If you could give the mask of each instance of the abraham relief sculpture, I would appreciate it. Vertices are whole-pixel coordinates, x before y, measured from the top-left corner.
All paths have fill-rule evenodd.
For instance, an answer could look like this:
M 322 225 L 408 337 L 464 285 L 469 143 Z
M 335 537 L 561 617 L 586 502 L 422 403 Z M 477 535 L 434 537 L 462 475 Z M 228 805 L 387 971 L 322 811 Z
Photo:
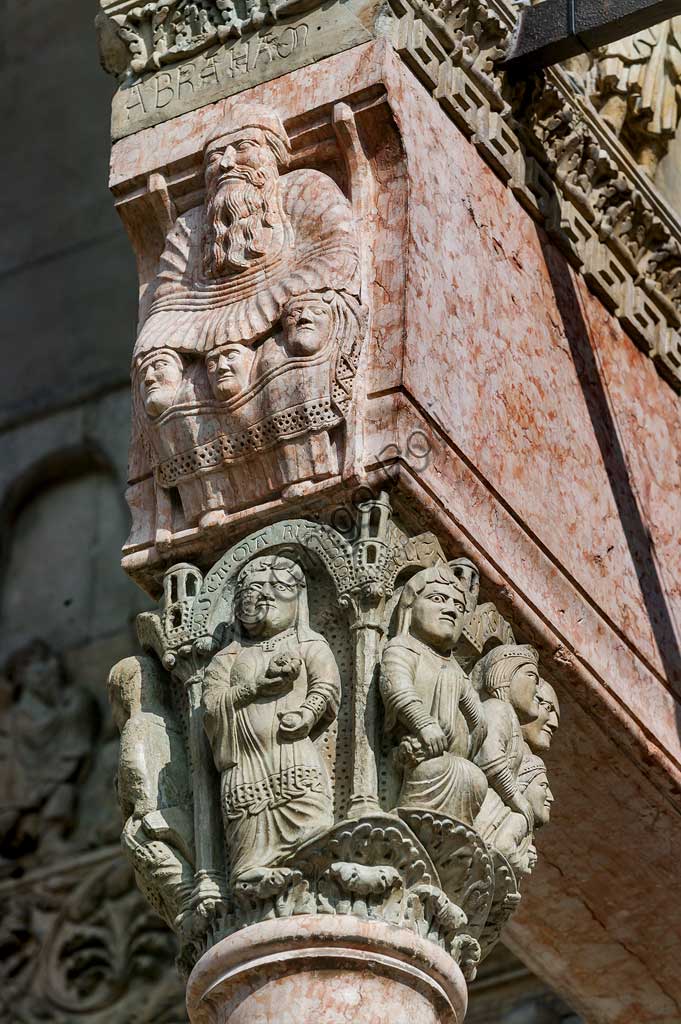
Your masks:
M 187 972 L 211 945 L 248 924 L 299 914 L 370 916 L 413 931 L 446 949 L 470 979 L 521 898 L 518 887 L 536 863 L 535 833 L 548 822 L 553 800 L 543 759 L 558 725 L 558 696 L 540 676 L 536 649 L 515 643 L 513 630 L 490 601 L 478 613 L 479 573 L 466 557 L 448 561 L 433 533 L 410 535 L 393 516 L 388 494 L 364 501 L 354 531 L 344 535 L 325 522 L 297 519 L 274 522 L 238 540 L 212 566 L 177 563 L 164 571 L 161 609 L 138 616 L 138 636 L 146 654 L 116 664 L 109 679 L 111 701 L 122 738 L 117 790 L 124 818 L 123 844 L 144 895 L 180 938 L 180 963 Z M 333 301 L 324 295 L 291 303 L 283 328 L 303 351 L 315 348 L 328 329 Z M 248 372 L 249 348 L 228 343 L 201 360 L 217 394 L 229 394 Z M 187 383 L 186 365 L 159 350 L 148 377 L 147 402 L 156 409 Z M 268 354 L 276 361 L 275 338 Z
M 471 825 L 483 804 L 488 786 L 485 774 L 472 760 L 484 739 L 486 726 L 479 699 L 453 653 L 462 632 L 466 614 L 474 610 L 478 579 L 476 567 L 464 560 L 418 572 L 405 586 L 398 605 L 396 635 L 387 644 L 381 664 L 380 687 L 386 712 L 385 728 L 400 737 L 396 757 L 404 773 L 398 806 L 434 810 Z
M 351 204 L 331 177 L 314 169 L 287 170 L 291 152 L 290 141 L 277 112 L 257 104 L 241 104 L 204 147 L 205 200 L 178 216 L 168 234 L 153 288 L 149 310 L 138 337 L 133 356 L 134 422 L 131 459 L 133 481 L 153 475 L 156 500 L 155 533 L 157 543 L 167 542 L 178 529 L 219 526 L 231 512 L 279 494 L 288 487 L 336 476 L 344 471 L 346 428 L 367 317 L 360 290 L 360 247 Z
M 310 734 L 330 723 L 337 714 L 340 696 L 340 679 L 335 659 L 325 638 L 310 629 L 304 572 L 295 562 L 282 556 L 255 559 L 243 569 L 237 581 L 233 638 L 211 661 L 204 683 L 205 725 L 221 780 L 221 805 L 232 883 L 276 890 L 285 880 L 289 870 L 279 867 L 297 847 L 334 824 L 330 777 Z

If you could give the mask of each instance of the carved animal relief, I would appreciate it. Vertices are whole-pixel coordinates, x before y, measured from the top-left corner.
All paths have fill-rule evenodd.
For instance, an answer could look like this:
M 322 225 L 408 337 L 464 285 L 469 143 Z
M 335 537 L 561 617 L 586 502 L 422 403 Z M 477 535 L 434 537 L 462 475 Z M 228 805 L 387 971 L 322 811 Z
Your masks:
M 146 654 L 119 662 L 110 674 L 110 695 L 121 738 L 118 793 L 124 819 L 123 842 L 144 895 L 181 939 L 180 965 L 188 972 L 207 947 L 244 925 L 276 916 L 311 913 L 368 915 L 414 931 L 448 950 L 470 979 L 520 899 L 518 886 L 536 863 L 535 832 L 548 822 L 552 800 L 542 755 L 550 746 L 560 715 L 555 690 L 540 677 L 537 651 L 516 643 L 510 627 L 491 604 L 478 605 L 479 571 L 466 557 L 447 562 L 433 534 L 407 535 L 394 519 L 386 495 L 361 504 L 358 525 L 346 536 L 325 524 L 296 519 L 263 528 L 229 549 L 204 577 L 197 567 L 183 562 L 166 570 L 160 611 L 138 616 L 138 635 Z
M 353 386 L 366 328 L 366 309 L 362 301 L 360 246 L 355 211 L 337 183 L 327 173 L 307 168 L 287 170 L 291 155 L 290 140 L 277 113 L 256 104 L 236 106 L 235 120 L 225 122 L 204 146 L 201 173 L 203 197 L 169 221 L 160 260 L 144 300 L 143 318 L 133 355 L 133 425 L 130 502 L 135 522 L 128 550 L 154 543 L 159 551 L 169 548 L 177 536 L 198 535 L 224 523 L 232 512 L 274 497 L 297 485 L 337 477 L 352 468 Z M 345 136 L 353 140 L 354 121 Z

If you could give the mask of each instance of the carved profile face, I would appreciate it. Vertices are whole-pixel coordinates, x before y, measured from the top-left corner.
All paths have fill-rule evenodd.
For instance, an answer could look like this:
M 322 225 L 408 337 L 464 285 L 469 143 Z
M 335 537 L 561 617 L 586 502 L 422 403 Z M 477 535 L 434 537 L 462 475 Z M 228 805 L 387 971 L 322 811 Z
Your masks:
M 226 401 L 235 397 L 247 387 L 254 356 L 253 350 L 244 345 L 236 344 L 228 344 L 212 350 L 205 358 L 206 369 L 213 396 L 220 401 Z
M 543 679 L 539 679 L 537 696 L 539 707 L 539 713 L 536 719 L 522 726 L 523 737 L 533 751 L 540 752 L 549 750 L 553 735 L 559 725 L 560 710 L 557 696 L 552 686 Z
M 299 594 L 299 585 L 292 575 L 284 569 L 264 568 L 247 573 L 238 591 L 236 605 L 236 615 L 246 632 L 250 636 L 266 638 L 274 636 L 292 627 L 297 622 Z
M 156 418 L 172 406 L 183 377 L 183 365 L 181 357 L 175 352 L 165 349 L 161 349 L 147 357 L 140 367 L 139 372 L 139 384 L 140 394 L 145 411 L 149 417 Z
M 278 140 L 261 128 L 250 126 L 229 133 L 209 143 L 205 155 L 206 213 L 206 233 L 204 247 L 204 269 L 209 275 L 216 276 L 244 269 L 253 261 L 268 254 L 275 245 L 277 236 L 276 228 L 282 224 L 284 217 L 279 193 Z
M 540 714 L 540 706 L 538 700 L 538 691 L 539 677 L 536 663 L 530 660 L 521 662 L 516 668 L 510 681 L 509 699 L 517 715 L 521 725 L 534 721 Z
M 454 586 L 445 582 L 434 581 L 427 584 L 416 597 L 411 612 L 411 631 L 413 635 L 442 654 L 448 654 L 459 640 L 463 627 L 466 610 L 464 595 Z
M 320 297 L 307 296 L 295 298 L 287 304 L 282 317 L 285 343 L 288 353 L 293 356 L 304 356 L 314 354 L 322 350 L 329 340 L 333 326 L 332 307 Z
M 535 827 L 541 827 L 549 822 L 551 808 L 554 798 L 550 788 L 546 772 L 539 772 L 533 779 L 527 787 L 524 794 L 530 805 L 534 814 Z

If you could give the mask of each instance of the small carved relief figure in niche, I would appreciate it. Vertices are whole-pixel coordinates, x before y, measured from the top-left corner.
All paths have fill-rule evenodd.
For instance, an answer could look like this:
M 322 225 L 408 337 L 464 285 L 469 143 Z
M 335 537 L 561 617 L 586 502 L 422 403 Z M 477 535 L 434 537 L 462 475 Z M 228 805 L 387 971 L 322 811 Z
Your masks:
M 153 420 L 172 407 L 183 380 L 184 365 L 181 356 L 173 350 L 167 348 L 153 351 L 141 361 L 137 369 L 137 379 L 143 406 L 146 413 Z
M 254 559 L 243 568 L 236 583 L 233 640 L 213 658 L 206 672 L 204 690 L 205 725 L 221 780 L 221 799 L 224 825 L 233 883 L 280 885 L 287 875 L 279 866 L 303 842 L 334 824 L 330 777 L 312 738 L 336 717 L 340 696 L 340 677 L 332 651 L 324 638 L 310 629 L 305 576 L 299 565 L 286 557 L 274 556 Z
M 386 713 L 386 729 L 401 737 L 396 758 L 404 771 L 399 806 L 434 810 L 471 825 L 483 802 L 488 786 L 485 773 L 471 761 L 484 738 L 485 722 L 479 698 L 452 653 L 461 635 L 466 614 L 474 610 L 478 581 L 477 570 L 469 561 L 462 559 L 447 565 L 440 565 L 418 572 L 405 586 L 398 605 L 396 634 L 386 646 L 381 665 L 380 686 Z
M 531 807 L 519 788 L 518 775 L 526 750 L 521 727 L 535 721 L 541 712 L 537 697 L 539 681 L 537 651 L 530 646 L 501 645 L 482 657 L 473 670 L 472 678 L 483 699 L 482 706 L 487 724 L 487 735 L 476 757 L 476 762 L 484 771 L 490 786 L 485 802 L 475 822 L 475 827 L 484 840 L 490 838 L 509 810 L 525 816 L 529 829 L 533 828 L 533 813 Z
M 229 344 L 215 348 L 209 352 L 205 358 L 206 370 L 210 387 L 214 398 L 220 401 L 228 401 L 238 396 L 247 388 L 254 357 L 253 351 L 246 346 L 238 344 Z
M 537 697 L 540 710 L 538 717 L 522 726 L 522 734 L 525 741 L 532 751 L 539 753 L 545 752 L 550 748 L 554 732 L 558 729 L 560 718 L 560 709 L 557 695 L 553 687 L 545 680 L 540 677 L 538 687 Z
M 658 164 L 677 132 L 681 110 L 681 15 L 604 47 L 596 64 L 595 82 L 592 97 L 601 115 L 611 125 L 638 162 L 650 175 L 654 175 Z
M 529 826 L 525 815 L 512 811 L 506 816 L 494 835 L 493 845 L 508 861 L 516 875 L 529 874 L 537 862 L 537 854 L 533 842 L 535 831 L 549 822 L 550 811 L 554 798 L 550 788 L 544 763 L 540 757 L 526 752 L 518 774 L 518 789 L 532 810 L 533 827 Z
M 2 858 L 15 859 L 33 855 L 42 860 L 63 850 L 68 836 L 76 823 L 79 785 L 88 772 L 93 748 L 99 726 L 99 714 L 95 698 L 84 688 L 69 682 L 59 658 L 43 641 L 36 641 L 12 655 L 5 669 L 4 707 L 0 721 L 0 848 Z
M 128 657 L 111 668 L 108 685 L 114 720 L 121 734 L 119 763 L 117 777 L 117 794 L 124 822 L 122 841 L 134 867 L 140 886 L 154 907 L 170 926 L 177 928 L 188 911 L 193 882 L 194 843 L 190 769 L 180 724 L 170 705 L 169 679 L 152 657 Z

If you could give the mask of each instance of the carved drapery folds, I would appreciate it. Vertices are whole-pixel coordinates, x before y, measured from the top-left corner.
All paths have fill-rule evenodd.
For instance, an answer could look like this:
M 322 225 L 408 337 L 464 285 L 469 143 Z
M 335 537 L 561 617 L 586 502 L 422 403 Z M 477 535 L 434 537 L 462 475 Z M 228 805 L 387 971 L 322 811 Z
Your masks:
M 369 915 L 412 930 L 448 950 L 470 979 L 520 898 L 518 886 L 536 862 L 535 832 L 548 821 L 552 799 L 543 759 L 558 723 L 558 702 L 551 685 L 540 678 L 537 651 L 516 643 L 512 630 L 490 603 L 478 605 L 479 579 L 475 564 L 462 557 L 448 562 L 433 534 L 408 535 L 394 520 L 386 495 L 361 505 L 358 525 L 346 536 L 326 524 L 296 519 L 266 527 L 238 542 L 203 576 L 197 567 L 183 562 L 166 570 L 161 609 L 138 616 L 138 635 L 146 654 L 117 663 L 110 674 L 110 696 L 122 740 L 117 789 L 124 819 L 123 844 L 145 896 L 181 939 L 180 965 L 186 972 L 213 943 L 244 925 L 275 916 L 313 913 Z
M 232 512 L 281 494 L 288 488 L 342 475 L 352 470 L 353 386 L 367 323 L 356 209 L 329 175 L 313 168 L 287 169 L 291 154 L 290 140 L 276 111 L 253 104 L 236 106 L 233 120 L 224 122 L 204 146 L 201 172 L 204 196 L 179 215 L 166 188 L 158 185 L 169 213 L 161 256 L 143 300 L 142 321 L 133 355 L 133 432 L 130 462 L 132 486 L 129 497 L 134 523 L 128 550 L 154 543 L 159 551 L 168 550 L 177 534 L 198 533 L 223 524 Z M 351 113 L 347 130 L 336 129 L 355 177 L 359 163 L 346 152 L 357 142 Z M 335 123 L 348 119 L 341 104 Z M 348 173 L 354 197 L 362 192 Z

